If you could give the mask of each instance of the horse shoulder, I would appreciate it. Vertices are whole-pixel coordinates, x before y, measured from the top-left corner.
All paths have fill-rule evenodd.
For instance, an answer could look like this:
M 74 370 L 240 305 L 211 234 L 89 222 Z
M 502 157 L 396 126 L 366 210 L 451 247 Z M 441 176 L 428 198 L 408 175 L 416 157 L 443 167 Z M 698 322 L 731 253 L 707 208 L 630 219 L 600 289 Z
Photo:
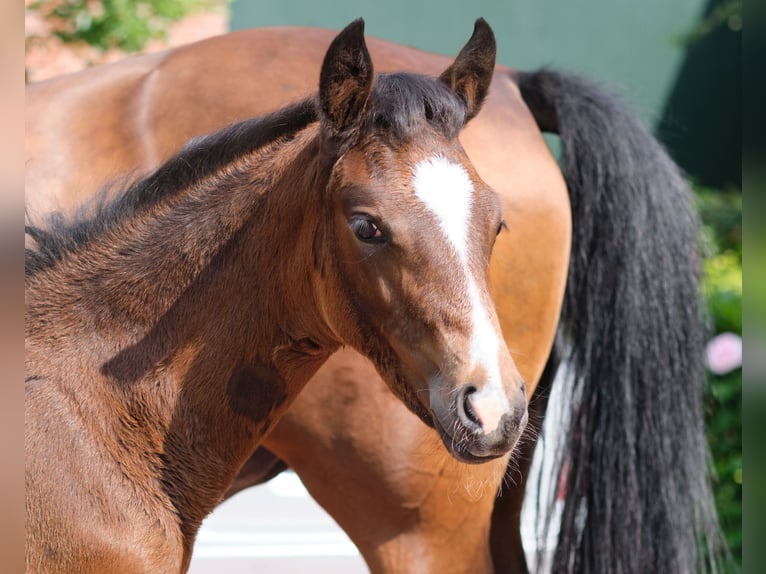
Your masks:
M 97 422 L 85 412 L 94 406 L 91 398 L 75 393 L 69 385 L 53 376 L 27 373 L 25 384 L 25 489 L 27 501 L 26 527 L 28 538 L 27 555 L 37 562 L 27 565 L 28 572 L 160 572 L 179 571 L 185 554 L 182 536 L 175 517 L 159 491 L 148 496 L 137 490 L 135 482 L 129 475 L 130 460 L 121 460 L 109 434 L 99 431 Z M 39 363 L 35 365 L 41 373 L 45 368 Z M 66 480 L 75 475 L 79 480 Z M 61 457 L 54 453 L 67 453 Z

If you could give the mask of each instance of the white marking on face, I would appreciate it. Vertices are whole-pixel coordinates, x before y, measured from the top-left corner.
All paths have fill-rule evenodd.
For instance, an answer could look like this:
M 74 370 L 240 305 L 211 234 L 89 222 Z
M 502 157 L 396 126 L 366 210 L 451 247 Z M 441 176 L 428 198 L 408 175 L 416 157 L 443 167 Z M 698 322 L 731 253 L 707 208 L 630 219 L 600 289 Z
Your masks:
M 482 301 L 475 281 L 471 278 L 469 282 L 469 294 L 471 302 L 472 316 L 471 358 L 474 365 L 478 364 L 483 366 L 487 372 L 487 379 L 484 386 L 471 396 L 472 407 L 481 421 L 484 432 L 488 434 L 494 431 L 497 427 L 503 414 L 509 410 L 510 406 L 503 388 L 498 359 L 500 347 L 500 342 L 487 310 Z
M 468 224 L 472 200 L 473 185 L 469 176 L 465 169 L 441 156 L 437 156 L 416 165 L 414 172 L 414 187 L 416 196 L 436 215 L 443 230 L 456 251 L 462 263 L 467 265 L 467 242 Z
M 471 398 L 472 405 L 481 422 L 485 433 L 490 433 L 496 429 L 503 414 L 509 410 L 509 404 L 502 385 L 499 363 L 500 340 L 479 292 L 476 282 L 469 269 L 467 248 L 468 244 L 468 232 L 474 187 L 466 169 L 440 156 L 418 163 L 414 171 L 414 187 L 416 195 L 437 218 L 449 242 L 454 248 L 461 263 L 470 302 L 472 328 L 470 353 L 472 366 L 482 365 L 488 375 L 485 383 Z

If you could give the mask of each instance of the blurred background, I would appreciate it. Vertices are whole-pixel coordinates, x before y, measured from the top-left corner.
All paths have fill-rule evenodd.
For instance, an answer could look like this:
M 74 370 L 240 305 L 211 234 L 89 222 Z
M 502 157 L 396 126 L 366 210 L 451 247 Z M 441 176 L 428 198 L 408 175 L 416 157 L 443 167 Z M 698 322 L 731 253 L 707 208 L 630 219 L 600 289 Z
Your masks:
M 358 16 L 365 17 L 367 34 L 453 56 L 469 36 L 476 16 L 484 16 L 492 26 L 498 39 L 498 62 L 524 70 L 550 65 L 602 80 L 624 95 L 685 171 L 696 194 L 704 226 L 705 292 L 710 311 L 710 341 L 706 353 L 709 368 L 705 410 L 715 473 L 716 502 L 734 558 L 741 562 L 742 467 L 741 442 L 742 270 L 741 54 L 742 0 L 600 0 L 528 2 L 517 0 L 479 0 L 469 3 L 452 0 L 338 0 L 321 4 L 312 0 L 103 0 L 26 0 L 26 80 L 31 82 L 129 56 L 135 52 L 156 51 L 233 30 L 274 25 L 302 25 L 339 29 Z M 192 572 L 205 572 L 210 559 L 223 552 L 259 553 L 293 553 L 296 572 L 307 569 L 303 558 L 325 555 L 324 562 L 312 560 L 311 571 L 326 563 L 327 571 L 365 572 L 361 559 L 347 540 L 309 499 L 296 477 L 288 474 L 273 484 L 251 490 L 230 500 L 205 523 Z M 254 516 L 293 516 L 301 526 L 262 524 L 247 531 L 241 517 L 250 513 Z M 297 528 L 314 533 L 287 549 L 281 546 Z M 290 572 L 284 562 L 276 572 Z M 550 137 L 549 142 L 556 153 L 556 140 Z M 236 532 L 240 542 L 230 542 Z

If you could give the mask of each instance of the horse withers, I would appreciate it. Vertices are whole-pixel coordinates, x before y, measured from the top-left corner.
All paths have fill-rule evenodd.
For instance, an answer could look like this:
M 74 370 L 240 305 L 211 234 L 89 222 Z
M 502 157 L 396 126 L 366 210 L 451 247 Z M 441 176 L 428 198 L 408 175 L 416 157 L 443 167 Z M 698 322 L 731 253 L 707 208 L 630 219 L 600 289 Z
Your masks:
M 184 571 L 200 521 L 222 498 L 238 470 L 316 370 L 340 345 L 349 345 L 369 357 L 395 394 L 425 423 L 436 428 L 449 452 L 464 461 L 477 462 L 503 456 L 515 445 L 526 423 L 525 386 L 502 339 L 488 284 L 488 260 L 504 217 L 497 196 L 479 177 L 458 142 L 457 133 L 480 110 L 494 70 L 495 43 L 490 27 L 480 19 L 469 42 L 439 79 L 407 74 L 374 75 L 360 20 L 349 25 L 330 45 L 320 72 L 319 95 L 258 119 L 243 122 L 191 143 L 152 174 L 76 221 L 26 229 L 32 244 L 26 255 L 26 454 L 27 566 L 30 572 L 91 572 Z

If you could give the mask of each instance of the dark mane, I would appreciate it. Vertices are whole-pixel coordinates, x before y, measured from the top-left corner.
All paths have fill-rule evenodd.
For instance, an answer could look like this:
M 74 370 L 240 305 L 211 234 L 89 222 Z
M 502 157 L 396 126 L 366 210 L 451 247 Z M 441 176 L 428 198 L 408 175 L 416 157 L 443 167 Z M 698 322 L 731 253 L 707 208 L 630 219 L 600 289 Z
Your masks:
M 376 79 L 368 107 L 367 123 L 372 127 L 384 128 L 397 138 L 407 139 L 413 136 L 421 126 L 424 119 L 449 138 L 455 137 L 465 123 L 465 103 L 458 99 L 448 86 L 436 78 L 408 73 L 397 73 L 393 74 L 379 74 Z
M 108 188 L 101 191 L 101 200 L 72 220 L 67 220 L 57 213 L 48 218 L 46 228 L 25 224 L 25 232 L 36 244 L 34 249 L 25 248 L 25 275 L 29 276 L 43 269 L 51 267 L 67 253 L 83 245 L 118 221 L 170 198 L 206 176 L 214 173 L 239 158 L 278 139 L 293 135 L 317 119 L 316 104 L 313 97 L 268 115 L 236 123 L 210 135 L 194 138 L 169 160 L 149 176 L 126 186 L 124 190 L 111 195 L 113 199 L 106 201 Z
M 25 234 L 35 242 L 35 247 L 25 249 L 25 274 L 29 276 L 54 265 L 65 254 L 85 244 L 118 221 L 170 198 L 206 176 L 214 173 L 239 158 L 280 138 L 289 137 L 318 119 L 316 98 L 310 98 L 268 115 L 234 124 L 210 135 L 194 138 L 175 155 L 149 176 L 127 186 L 116 194 L 105 188 L 100 195 L 101 199 L 71 221 L 55 214 L 48 218 L 46 227 L 25 225 Z M 435 78 L 406 73 L 378 74 L 370 99 L 363 127 L 400 141 L 413 137 L 426 121 L 450 138 L 455 137 L 465 122 L 465 106 L 444 83 Z

